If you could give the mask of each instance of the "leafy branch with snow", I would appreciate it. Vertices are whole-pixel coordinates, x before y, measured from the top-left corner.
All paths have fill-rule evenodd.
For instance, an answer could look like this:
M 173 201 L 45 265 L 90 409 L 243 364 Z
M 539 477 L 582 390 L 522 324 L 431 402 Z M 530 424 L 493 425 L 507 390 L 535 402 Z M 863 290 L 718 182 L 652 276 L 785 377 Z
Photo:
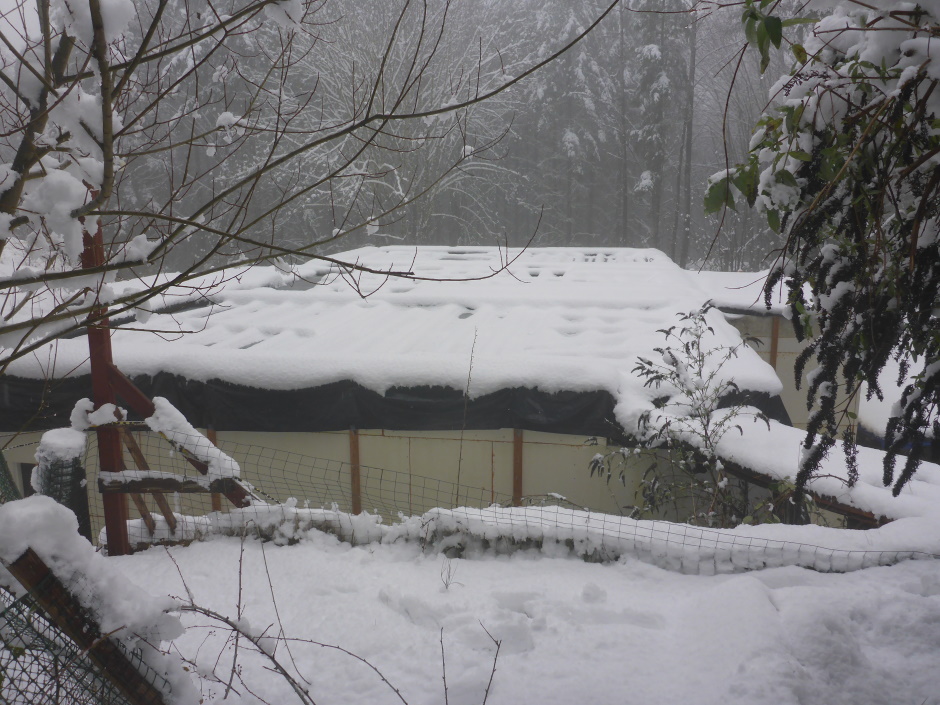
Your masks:
M 837 440 L 840 422 L 851 416 L 843 399 L 853 399 L 866 384 L 868 397 L 882 397 L 878 375 L 892 357 L 901 363 L 900 385 L 912 368 L 916 373 L 886 429 L 884 484 L 900 494 L 918 467 L 922 442 L 937 431 L 940 396 L 940 333 L 936 313 L 940 282 L 940 189 L 940 66 L 936 59 L 940 25 L 936 2 L 904 3 L 887 0 L 865 3 L 846 0 L 817 22 L 804 44 L 791 43 L 794 64 L 771 90 L 772 105 L 757 124 L 746 163 L 712 177 L 705 208 L 716 211 L 733 205 L 735 192 L 766 215 L 769 226 L 786 238 L 764 289 L 768 299 L 779 284 L 784 284 L 797 338 L 812 338 L 797 362 L 796 379 L 813 359 L 806 399 L 812 412 L 796 487 L 800 492 Z M 744 20 L 780 28 L 780 21 L 769 24 L 769 2 L 747 1 Z M 908 455 L 901 473 L 894 471 L 898 454 Z M 849 434 L 845 443 L 850 459 L 855 440 Z M 782 41 L 778 30 L 771 38 L 777 47 Z M 769 44 L 759 47 L 765 55 Z

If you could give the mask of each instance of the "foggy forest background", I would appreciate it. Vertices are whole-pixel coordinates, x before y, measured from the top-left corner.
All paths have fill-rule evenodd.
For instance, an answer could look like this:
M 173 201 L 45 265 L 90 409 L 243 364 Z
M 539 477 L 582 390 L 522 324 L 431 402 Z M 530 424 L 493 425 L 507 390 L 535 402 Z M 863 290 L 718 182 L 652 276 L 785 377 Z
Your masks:
M 686 0 L 652 0 L 618 7 L 582 43 L 512 89 L 460 112 L 393 126 L 322 192 L 287 204 L 266 226 L 268 239 L 288 247 L 343 231 L 351 223 L 369 223 L 321 249 L 332 253 L 365 245 L 524 245 L 551 246 L 659 247 L 684 267 L 752 271 L 769 265 L 768 255 L 779 244 L 758 213 L 729 211 L 717 238 L 718 219 L 703 215 L 702 200 L 708 176 L 743 158 L 755 121 L 766 105 L 770 86 L 785 68 L 782 57 L 760 78 L 754 55 L 738 56 L 744 43 L 738 12 L 689 13 Z M 405 56 L 421 31 L 442 31 L 438 51 L 427 67 L 409 108 L 443 107 L 498 85 L 553 52 L 595 19 L 604 6 L 598 2 L 546 3 L 541 0 L 459 0 L 449 5 L 428 3 L 434 22 L 404 23 L 394 50 Z M 270 47 L 289 48 L 280 67 L 278 109 L 292 111 L 290 126 L 278 139 L 302 141 L 325 126 L 345 120 L 358 82 L 380 63 L 400 8 L 379 0 L 330 0 L 317 12 L 315 38 L 293 48 L 288 34 L 274 22 L 263 27 Z M 213 177 L 197 188 L 219 188 L 257 163 L 259 141 L 239 143 L 242 127 L 218 130 L 181 165 L 163 151 L 139 156 L 123 170 L 120 208 L 134 209 L 162 199 L 175 170 L 204 170 Z M 260 73 L 269 61 L 247 48 L 236 53 L 200 81 L 201 112 L 193 115 L 193 133 L 211 132 L 221 111 L 229 111 L 250 129 L 252 115 L 264 113 L 261 103 L 245 104 L 251 86 L 270 79 Z M 258 187 L 271 192 L 259 201 L 277 201 L 301 175 L 327 170 L 360 146 L 355 135 L 325 153 L 317 153 Z M 184 266 L 194 252 L 182 247 L 171 253 L 168 267 Z M 183 111 L 189 95 L 170 96 L 160 111 Z M 408 68 L 391 56 L 384 81 L 393 86 L 396 72 Z

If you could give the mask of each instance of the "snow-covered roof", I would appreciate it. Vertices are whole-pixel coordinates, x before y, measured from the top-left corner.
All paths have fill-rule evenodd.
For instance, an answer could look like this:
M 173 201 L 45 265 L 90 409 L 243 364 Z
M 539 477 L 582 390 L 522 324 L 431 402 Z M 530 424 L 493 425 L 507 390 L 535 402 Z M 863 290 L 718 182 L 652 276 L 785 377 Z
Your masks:
M 693 273 L 699 284 L 710 292 L 710 301 L 719 309 L 735 312 L 749 312 L 759 315 L 788 315 L 786 304 L 786 291 L 779 286 L 771 298 L 771 309 L 767 308 L 764 297 L 763 288 L 770 270 L 758 272 L 703 271 Z
M 381 394 L 393 387 L 441 386 L 468 392 L 472 398 L 503 389 L 523 387 L 546 391 L 606 391 L 614 397 L 616 419 L 624 429 L 637 429 L 637 419 L 664 390 L 646 388 L 633 371 L 638 357 L 656 358 L 655 348 L 664 345 L 663 329 L 678 323 L 677 315 L 696 310 L 709 301 L 744 309 L 758 302 L 764 274 L 685 272 L 659 250 L 606 248 L 531 248 L 524 251 L 484 247 L 384 247 L 361 249 L 335 256 L 338 261 L 353 262 L 379 273 L 352 271 L 320 261 L 294 267 L 257 267 L 226 273 L 224 281 L 206 280 L 204 289 L 172 290 L 160 299 L 163 306 L 189 302 L 201 305 L 174 313 L 159 313 L 115 331 L 113 338 L 114 361 L 129 376 L 173 373 L 195 381 L 219 380 L 269 390 L 300 390 L 348 380 Z M 865 450 L 860 456 L 862 478 L 858 487 L 846 491 L 844 463 L 834 451 L 814 489 L 878 516 L 916 516 L 930 513 L 940 497 L 940 468 L 926 465 L 898 502 L 879 482 L 883 453 Z M 720 455 L 776 479 L 796 476 L 803 431 L 773 423 L 745 423 L 741 434 L 729 433 L 718 448 Z M 9 374 L 40 379 L 87 374 L 87 340 L 75 337 L 11 364 Z M 721 368 L 720 376 L 734 380 L 741 389 L 777 394 L 782 387 L 776 373 L 752 349 L 744 347 Z M 718 310 L 708 312 L 710 346 L 737 346 L 742 337 Z M 115 288 L 140 286 L 140 282 L 124 282 Z M 172 331 L 157 335 L 140 330 Z
M 665 339 L 659 330 L 677 323 L 676 315 L 699 309 L 719 287 L 702 275 L 683 270 L 659 250 L 606 248 L 531 248 L 524 251 L 485 247 L 392 247 L 358 249 L 335 257 L 381 272 L 414 272 L 415 278 L 345 271 L 316 261 L 288 270 L 271 266 L 248 269 L 210 292 L 211 305 L 172 314 L 156 314 L 127 328 L 185 332 L 177 336 L 118 329 L 113 336 L 114 361 L 128 375 L 170 372 L 195 380 L 217 379 L 263 389 L 301 389 L 349 379 L 381 394 L 392 386 L 438 385 L 463 390 L 468 386 L 471 397 L 509 387 L 529 387 L 548 392 L 608 390 L 620 403 L 652 397 L 632 371 L 638 356 L 652 356 Z M 88 373 L 86 340 L 60 340 L 54 358 L 47 351 L 12 364 L 9 373 L 26 378 Z M 724 370 L 743 389 L 778 394 L 781 385 L 772 368 L 747 348 Z M 716 310 L 710 314 L 714 346 L 736 346 L 742 339 Z M 189 290 L 164 296 L 164 304 L 195 294 Z M 55 371 L 48 370 L 49 359 L 55 359 Z
M 883 396 L 881 400 L 875 395 L 867 399 L 868 386 L 864 385 L 859 395 L 859 404 L 858 417 L 859 423 L 872 433 L 881 438 L 884 437 L 889 418 L 899 414 L 899 406 L 903 390 L 908 384 L 912 383 L 917 372 L 917 366 L 911 364 L 909 374 L 899 383 L 900 371 L 900 363 L 894 359 L 889 359 L 879 375 L 878 381 Z

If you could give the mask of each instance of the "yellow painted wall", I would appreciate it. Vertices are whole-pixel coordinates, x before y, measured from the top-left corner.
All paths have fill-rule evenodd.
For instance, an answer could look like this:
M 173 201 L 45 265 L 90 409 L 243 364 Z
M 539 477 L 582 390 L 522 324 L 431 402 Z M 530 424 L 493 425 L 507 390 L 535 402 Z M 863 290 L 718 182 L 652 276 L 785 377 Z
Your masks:
M 790 321 L 779 318 L 779 330 L 775 370 L 783 385 L 782 400 L 794 426 L 805 429 L 807 425 L 809 414 L 806 405 L 806 373 L 815 367 L 815 360 L 811 359 L 804 368 L 800 389 L 796 388 L 794 374 L 796 359 L 806 345 L 796 339 Z M 771 345 L 774 316 L 749 316 L 727 315 L 728 320 L 743 334 L 755 337 L 763 342 L 756 350 L 763 359 L 771 364 Z M 856 414 L 858 410 L 858 399 L 856 398 L 848 410 Z M 848 425 L 852 421 L 846 418 L 839 428 Z
M 485 431 L 447 432 L 405 432 L 369 430 L 359 431 L 362 506 L 365 511 L 377 511 L 391 519 L 397 511 L 416 515 L 438 506 L 487 506 L 495 501 L 510 504 L 513 486 L 513 429 Z M 313 506 L 329 506 L 335 502 L 341 510 L 351 511 L 350 436 L 348 432 L 296 433 L 219 432 L 218 444 L 242 465 L 242 477 L 275 500 L 283 501 L 292 496 Z M 557 503 L 565 498 L 574 505 L 611 513 L 630 512 L 639 480 L 649 460 L 629 457 L 625 487 L 616 476 L 609 482 L 590 476 L 589 465 L 594 455 L 608 450 L 602 438 L 599 445 L 588 445 L 584 436 L 523 432 L 523 496 L 531 503 Z M 152 434 L 136 434 L 152 470 L 194 475 L 195 471 L 161 439 Z M 86 464 L 93 535 L 97 535 L 104 523 L 96 480 L 97 456 L 92 442 Z M 209 495 L 167 495 L 173 510 L 186 514 L 208 513 L 212 509 Z M 31 462 L 41 433 L 18 437 L 6 456 L 9 463 Z M 130 518 L 138 518 L 134 504 L 128 500 Z M 157 505 L 148 497 L 150 512 L 159 516 Z M 125 452 L 126 467 L 134 468 L 133 459 Z M 222 505 L 225 510 L 229 504 L 223 497 Z

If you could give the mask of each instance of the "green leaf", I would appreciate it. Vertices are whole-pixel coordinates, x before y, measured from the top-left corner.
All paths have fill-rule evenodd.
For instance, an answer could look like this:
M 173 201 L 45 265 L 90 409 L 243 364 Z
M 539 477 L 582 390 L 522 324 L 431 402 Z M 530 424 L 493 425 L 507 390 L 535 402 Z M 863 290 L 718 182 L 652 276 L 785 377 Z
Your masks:
M 806 51 L 804 47 L 800 44 L 792 44 L 791 47 L 791 51 L 798 62 L 805 65 L 808 61 L 808 56 Z
M 745 16 L 744 20 L 744 29 L 746 38 L 749 43 L 755 46 L 758 44 L 756 29 L 757 25 L 755 18 Z
M 717 212 L 724 207 L 735 207 L 734 202 L 727 176 L 711 184 L 705 195 L 704 202 L 705 213 L 709 214 Z
M 778 183 L 796 188 L 799 188 L 794 175 L 786 169 L 781 169 L 775 172 L 775 177 Z
M 769 209 L 767 212 L 767 216 L 768 224 L 772 230 L 776 233 L 780 232 L 781 225 L 779 212 L 777 210 Z
M 764 23 L 769 39 L 775 48 L 779 48 L 782 40 L 782 22 L 779 17 L 769 16 L 764 19 Z
M 770 39 L 765 21 L 758 23 L 756 29 L 757 47 L 762 57 L 769 56 L 769 51 Z
M 733 176 L 733 184 L 744 197 L 749 206 L 753 206 L 756 200 L 758 180 L 755 165 L 748 165 L 748 167 L 738 169 Z
M 812 156 L 804 151 L 799 150 L 796 150 L 788 152 L 789 156 L 804 162 L 808 162 L 812 160 Z
M 814 24 L 818 22 L 818 19 L 814 18 L 804 17 L 798 18 L 791 18 L 787 19 L 782 22 L 783 27 L 787 27 L 805 24 Z

